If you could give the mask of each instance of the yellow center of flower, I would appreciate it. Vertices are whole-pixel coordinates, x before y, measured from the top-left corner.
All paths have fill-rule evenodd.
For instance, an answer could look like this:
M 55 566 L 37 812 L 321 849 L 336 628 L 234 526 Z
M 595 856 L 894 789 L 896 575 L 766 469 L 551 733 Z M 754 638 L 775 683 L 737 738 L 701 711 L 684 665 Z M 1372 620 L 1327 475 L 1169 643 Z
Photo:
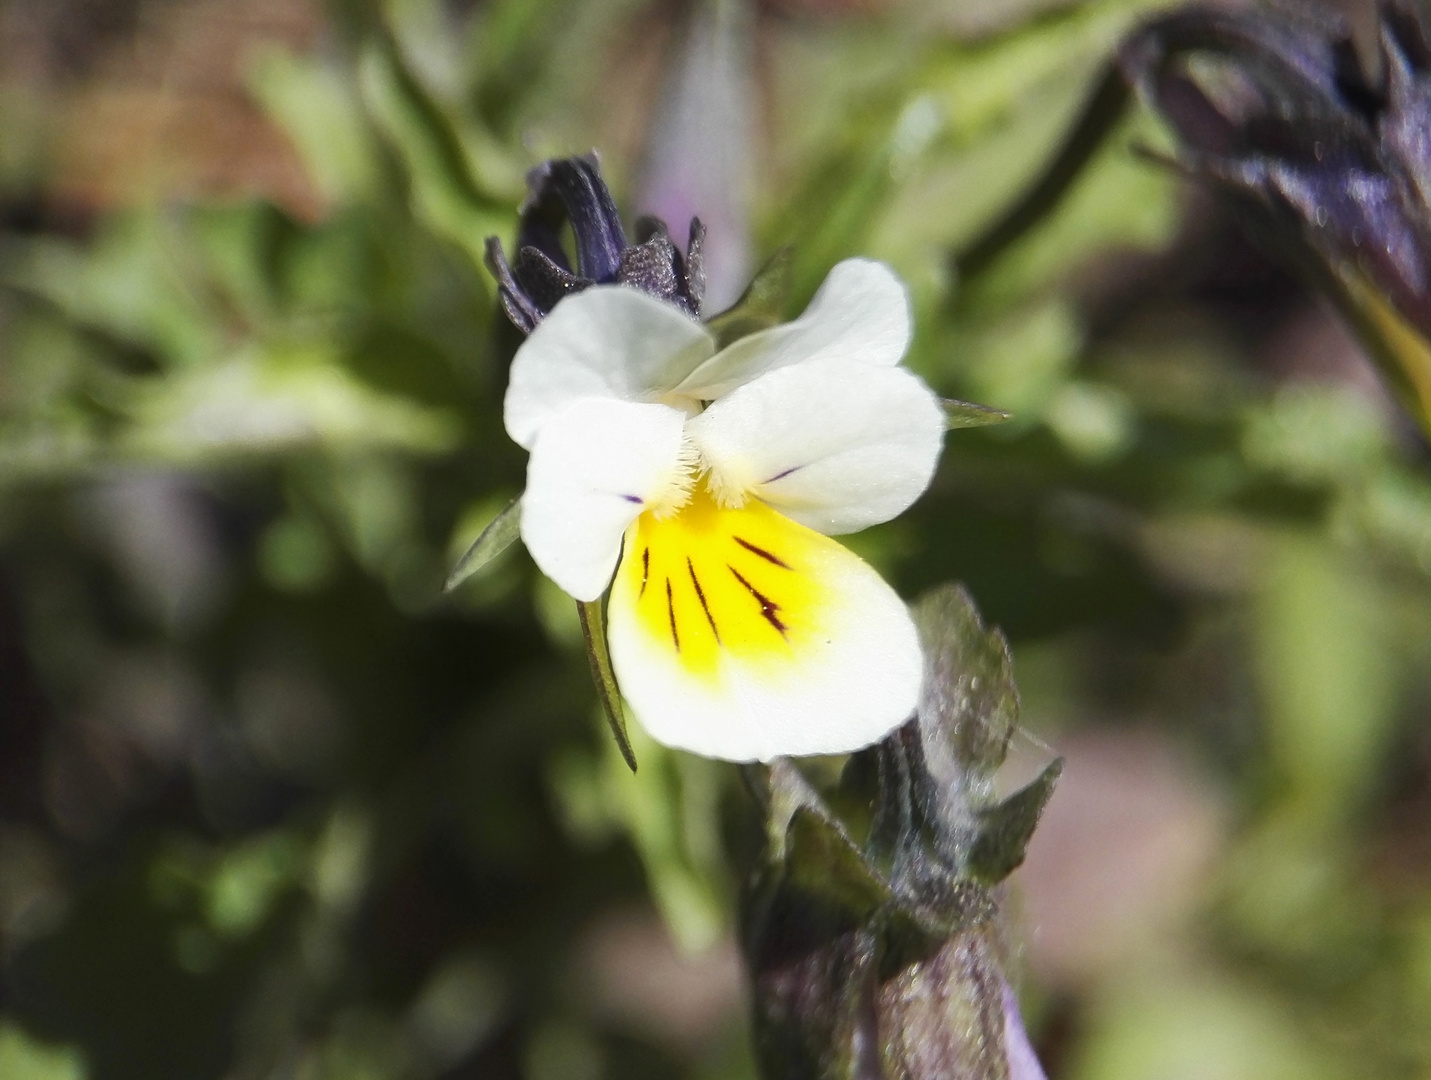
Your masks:
M 834 598 L 824 571 L 832 562 L 851 558 L 836 542 L 787 518 L 754 498 L 737 508 L 720 504 L 703 481 L 692 488 L 689 501 L 675 513 L 643 513 L 627 530 L 621 563 L 613 586 L 612 602 L 634 609 L 640 627 L 693 674 L 715 677 L 723 654 L 748 663 L 782 663 L 809 645 L 818 645 Z

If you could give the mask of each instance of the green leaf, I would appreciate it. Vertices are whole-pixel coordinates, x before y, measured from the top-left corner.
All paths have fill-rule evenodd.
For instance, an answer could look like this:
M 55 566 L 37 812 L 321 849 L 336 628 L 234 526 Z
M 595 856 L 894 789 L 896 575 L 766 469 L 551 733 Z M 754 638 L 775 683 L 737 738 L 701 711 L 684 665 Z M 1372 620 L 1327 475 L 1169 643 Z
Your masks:
M 786 247 L 776 252 L 764 265 L 735 304 L 707 321 L 707 327 L 716 337 L 719 347 L 723 348 L 743 337 L 778 324 L 782 321 L 792 279 L 792 248 Z
M 1130 101 L 1130 92 L 1120 72 L 1111 63 L 1099 78 L 1080 115 L 1042 173 L 1020 197 L 996 220 L 954 256 L 957 277 L 961 280 L 975 275 L 992 263 L 1000 254 L 1053 211 L 1095 154 L 1099 151 L 1116 128 Z
M 790 882 L 802 890 L 832 903 L 853 917 L 863 920 L 895 898 L 892 889 L 865 859 L 855 844 L 833 820 L 809 806 L 801 806 L 792 814 L 785 842 L 786 873 Z
M 202 267 L 196 265 L 182 219 L 154 210 L 120 213 L 102 219 L 95 236 L 84 245 L 43 233 L 29 240 L 7 237 L 6 259 L 0 273 L 4 284 L 25 294 L 44 299 L 79 326 L 98 330 L 107 336 L 152 352 L 164 367 L 190 367 L 206 362 L 224 346 L 223 313 L 214 306 L 210 280 Z
M 320 447 L 336 454 L 383 448 L 420 454 L 441 453 L 451 448 L 461 433 L 454 414 L 428 408 L 399 395 L 385 394 L 351 375 L 344 367 L 333 343 L 320 342 L 249 348 L 210 366 L 192 368 L 164 379 L 134 379 L 116 393 L 115 407 L 131 422 L 115 439 L 115 451 L 123 456 L 177 464 L 203 464 L 277 454 L 301 447 Z
M 916 94 L 894 115 L 874 126 L 877 142 L 851 157 L 840 156 L 818 169 L 811 190 L 798 196 L 799 217 L 792 220 L 792 235 L 800 236 L 799 261 L 792 274 L 796 295 L 803 300 L 812 296 L 833 264 L 869 248 L 872 227 L 900 185 L 896 179 L 918 163 L 937 140 L 941 130 L 937 112 L 926 95 Z
M 637 769 L 637 763 L 627 731 L 619 688 L 611 663 L 605 628 L 602 600 L 588 602 L 578 601 L 578 611 L 594 681 L 614 738 L 626 763 L 634 773 Z
M 83 1080 L 88 1074 L 83 1054 L 75 1047 L 67 1045 L 53 1045 L 34 1039 L 7 1018 L 0 1026 L 0 1074 L 12 1080 Z
M 454 567 L 444 583 L 443 592 L 450 592 L 490 563 L 519 538 L 521 497 L 510 502 L 484 529 Z
M 633 776 L 625 756 L 614 743 L 603 742 L 596 753 L 581 745 L 566 745 L 549 762 L 548 779 L 564 827 L 584 848 L 596 846 L 623 835 L 641 861 L 650 895 L 676 947 L 688 955 L 702 955 L 723 938 L 729 926 L 727 895 L 729 873 L 724 860 L 721 811 L 726 773 L 724 764 L 661 746 L 636 726 L 629 731 L 633 748 L 640 755 L 641 769 Z
M 360 72 L 363 101 L 406 165 L 414 214 L 433 231 L 466 251 L 478 267 L 483 263 L 485 237 L 506 229 L 510 223 L 510 211 L 482 191 L 454 125 L 405 64 L 393 40 L 384 38 L 379 45 L 370 46 L 362 58 Z
M 1018 307 L 1014 312 L 986 324 L 965 338 L 960 351 L 961 388 L 983 401 L 993 401 L 1017 414 L 1021 428 L 1040 417 L 1067 383 L 1085 345 L 1086 330 L 1078 310 L 1064 298 L 1053 298 Z
M 1064 760 L 1059 758 L 1051 762 L 1035 780 L 998 805 L 980 812 L 977 816 L 977 832 L 967 858 L 969 872 L 991 884 L 1001 881 L 1023 862 L 1027 847 L 1063 769 Z
M 940 399 L 945 416 L 945 430 L 951 430 L 989 426 L 1006 422 L 1012 418 L 1011 414 L 1002 410 L 959 400 L 958 399 Z
M 301 157 L 309 177 L 326 199 L 337 201 L 357 200 L 370 196 L 377 178 L 371 133 L 365 122 L 348 74 L 335 64 L 300 57 L 284 48 L 271 47 L 259 53 L 248 74 L 247 85 L 269 116 L 282 127 Z
M 1379 589 L 1356 559 L 1347 557 L 1335 541 L 1292 534 L 1278 540 L 1261 563 L 1255 603 L 1252 666 L 1263 701 L 1261 740 L 1285 797 L 1295 798 L 1301 814 L 1333 819 L 1374 789 L 1395 739 L 1397 705 L 1403 678 L 1392 659 L 1396 645 Z
M 957 308 L 966 313 L 1007 312 L 1055 289 L 1068 296 L 1066 284 L 1077 266 L 1110 247 L 1150 253 L 1165 250 L 1175 236 L 1178 222 L 1177 177 L 1166 170 L 1157 168 L 1121 149 L 1127 140 L 1143 138 L 1156 144 L 1160 134 L 1147 117 L 1135 115 L 1128 117 L 1105 152 L 1094 156 L 1080 171 L 1066 192 L 1036 226 L 1029 228 L 1009 244 L 978 273 L 960 278 Z
M 929 592 L 916 605 L 915 616 L 925 654 L 926 674 L 919 715 L 922 740 L 930 771 L 938 781 L 968 785 L 975 802 L 989 791 L 993 773 L 1003 761 L 1020 710 L 1007 643 L 1000 632 L 987 630 L 971 598 L 961 586 L 943 585 Z
M 800 889 L 837 902 L 842 908 L 858 912 L 862 917 L 894 897 L 890 886 L 868 862 L 847 831 L 797 766 L 788 759 L 777 758 L 767 768 L 749 767 L 747 775 L 765 807 L 770 862 L 781 867 L 783 878 Z

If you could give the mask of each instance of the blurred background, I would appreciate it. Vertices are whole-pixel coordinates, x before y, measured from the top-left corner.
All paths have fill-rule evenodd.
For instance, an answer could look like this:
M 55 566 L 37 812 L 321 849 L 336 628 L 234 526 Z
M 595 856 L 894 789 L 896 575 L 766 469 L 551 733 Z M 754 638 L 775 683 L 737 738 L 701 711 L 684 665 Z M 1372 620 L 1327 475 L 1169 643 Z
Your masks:
M 640 773 L 626 772 L 601 722 L 571 602 L 538 576 L 520 546 L 449 597 L 440 588 L 454 560 L 523 484 L 524 457 L 499 422 L 506 367 L 518 338 L 500 319 L 480 256 L 486 235 L 512 240 L 527 169 L 545 157 L 597 150 L 622 209 L 709 223 L 713 312 L 781 245 L 794 245 L 794 314 L 840 257 L 886 259 L 910 284 L 920 328 L 910 362 L 939 392 L 1011 411 L 1010 424 L 950 434 L 935 487 L 903 518 L 851 539 L 907 596 L 958 579 L 1011 640 L 1025 708 L 1009 789 L 1058 752 L 1069 764 L 1013 893 L 1021 997 L 1052 1080 L 1426 1080 L 1431 1062 L 1431 453 L 1334 316 L 1264 258 L 1206 195 L 1132 149 L 1168 150 L 1168 135 L 1135 109 L 1055 214 L 976 275 L 959 281 L 950 260 L 1039 171 L 1122 34 L 1156 5 L 1143 0 L 6 0 L 0 4 L 0 1076 L 7 1080 L 392 1080 L 449 1078 L 754 1080 L 732 910 L 758 831 L 734 769 L 637 742 Z

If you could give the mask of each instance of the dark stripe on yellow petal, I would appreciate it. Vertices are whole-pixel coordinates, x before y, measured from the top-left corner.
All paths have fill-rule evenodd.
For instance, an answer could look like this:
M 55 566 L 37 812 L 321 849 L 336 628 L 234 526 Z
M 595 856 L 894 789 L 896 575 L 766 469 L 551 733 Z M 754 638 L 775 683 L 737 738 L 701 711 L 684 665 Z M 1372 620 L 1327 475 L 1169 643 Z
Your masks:
M 785 569 L 792 569 L 788 563 L 772 553 L 740 537 L 732 537 L 737 544 L 754 554 L 772 563 Z
M 772 601 L 763 594 L 734 567 L 728 567 L 737 580 L 744 586 L 759 603 L 762 616 L 777 630 L 784 636 L 787 628 L 777 614 L 780 605 Z
M 800 657 L 829 648 L 828 628 L 840 609 L 843 568 L 852 557 L 831 540 L 792 521 L 756 499 L 736 508 L 719 505 L 702 485 L 693 490 L 690 503 L 672 515 L 642 514 L 630 527 L 612 593 L 619 605 L 629 604 L 659 650 L 697 678 L 717 680 L 732 662 L 774 673 Z M 665 581 L 667 589 L 647 587 Z
M 668 576 L 666 580 L 666 591 L 670 629 L 674 646 L 677 652 L 681 651 L 675 612 L 672 584 Z
M 688 556 L 686 560 L 689 573 L 697 596 L 718 644 L 720 644 L 720 634 L 703 590 L 691 560 Z

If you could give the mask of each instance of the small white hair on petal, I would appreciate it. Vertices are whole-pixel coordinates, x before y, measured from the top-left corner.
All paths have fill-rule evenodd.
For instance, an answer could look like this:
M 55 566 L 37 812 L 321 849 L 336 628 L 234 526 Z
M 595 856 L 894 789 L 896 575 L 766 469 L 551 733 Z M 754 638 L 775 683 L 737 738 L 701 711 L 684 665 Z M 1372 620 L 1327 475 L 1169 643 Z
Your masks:
M 697 479 L 700 466 L 699 452 L 687 435 L 683 434 L 672 468 L 670 479 L 664 488 L 648 497 L 645 509 L 658 518 L 667 518 L 679 512 L 690 502 L 692 488 Z

